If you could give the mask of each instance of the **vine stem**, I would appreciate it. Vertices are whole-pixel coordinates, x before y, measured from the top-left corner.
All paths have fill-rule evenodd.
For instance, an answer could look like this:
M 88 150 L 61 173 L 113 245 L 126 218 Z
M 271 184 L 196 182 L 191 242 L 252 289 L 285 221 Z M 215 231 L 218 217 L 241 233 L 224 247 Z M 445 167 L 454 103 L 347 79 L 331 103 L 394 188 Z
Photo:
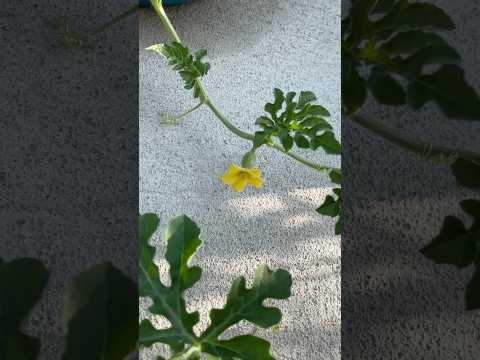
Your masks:
M 102 32 L 111 26 L 115 24 L 134 13 L 138 11 L 141 7 L 137 4 L 132 6 L 126 10 L 126 11 L 112 19 L 112 20 L 98 27 L 92 31 L 90 32 L 90 36 L 93 36 L 98 34 Z
M 200 90 L 200 98 L 202 99 L 202 103 L 208 106 L 209 108 L 226 128 L 239 137 L 249 141 L 254 141 L 254 135 L 243 131 L 230 122 L 226 116 L 225 116 L 211 99 L 201 79 L 195 79 L 196 82 Z M 153 0 L 152 4 L 161 22 L 165 29 L 174 40 L 176 42 L 183 44 L 183 43 L 170 20 L 165 12 L 161 2 L 163 0 Z M 294 153 L 284 150 L 281 146 L 276 143 L 267 143 L 268 146 L 277 150 L 305 165 L 316 170 L 327 174 L 334 170 L 339 170 L 331 167 L 326 167 L 306 159 Z
M 390 127 L 381 122 L 372 119 L 360 114 L 347 115 L 352 121 L 378 135 L 390 142 L 420 156 L 429 158 L 435 156 L 450 156 L 457 157 L 475 162 L 480 164 L 480 154 L 473 152 L 446 147 L 436 145 L 411 136 L 399 133 L 396 129 Z

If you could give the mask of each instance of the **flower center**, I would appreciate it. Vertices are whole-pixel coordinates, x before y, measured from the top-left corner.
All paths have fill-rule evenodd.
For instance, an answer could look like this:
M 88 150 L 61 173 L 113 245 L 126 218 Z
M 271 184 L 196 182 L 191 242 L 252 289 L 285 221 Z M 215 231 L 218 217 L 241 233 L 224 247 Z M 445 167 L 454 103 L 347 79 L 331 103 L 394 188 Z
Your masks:
M 241 172 L 239 175 L 242 180 L 246 180 L 249 176 L 250 175 L 246 172 Z

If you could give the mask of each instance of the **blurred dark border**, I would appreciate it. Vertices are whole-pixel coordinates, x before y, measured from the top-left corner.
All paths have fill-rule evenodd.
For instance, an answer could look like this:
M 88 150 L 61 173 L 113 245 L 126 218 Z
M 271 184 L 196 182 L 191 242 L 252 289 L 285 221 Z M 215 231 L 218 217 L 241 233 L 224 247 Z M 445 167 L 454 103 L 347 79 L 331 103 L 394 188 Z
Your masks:
M 466 309 L 467 284 L 473 284 L 474 264 L 460 269 L 447 263 L 449 254 L 444 258 L 426 257 L 421 251 L 438 236 L 446 217 L 455 216 L 468 227 L 479 226 L 461 209 L 460 202 L 466 199 L 480 200 L 479 183 L 473 184 L 478 168 L 467 175 L 469 186 L 463 186 L 450 165 L 454 159 L 440 158 L 431 159 L 428 145 L 424 155 L 408 151 L 354 121 L 344 113 L 342 117 L 342 134 L 343 206 L 344 230 L 342 234 L 342 359 L 368 360 L 377 359 L 396 359 L 475 360 L 480 352 L 480 309 Z M 435 103 L 429 102 L 416 111 L 407 105 L 393 105 L 381 104 L 369 94 L 359 113 L 402 134 L 408 139 L 422 139 L 428 143 L 480 153 L 480 118 L 473 116 L 469 119 L 456 119 L 446 116 Z M 465 71 L 465 79 L 476 92 L 480 94 L 480 79 L 479 52 L 480 30 L 478 23 L 480 4 L 474 1 L 412 1 L 402 3 L 432 3 L 451 17 L 456 28 L 452 30 L 434 31 L 447 41 L 463 58 L 458 65 Z M 392 102 L 402 102 L 400 94 L 384 83 L 377 82 L 377 97 Z M 369 4 L 369 0 L 342 0 L 342 19 L 349 15 L 352 3 L 360 7 Z M 354 104 L 360 97 L 347 83 L 342 89 L 342 102 L 348 92 L 350 104 Z M 439 17 L 412 17 L 407 20 L 413 22 L 434 21 Z M 447 88 L 453 95 L 461 91 L 453 80 Z M 470 239 L 480 245 L 478 227 L 476 232 L 469 233 Z M 399 1 L 381 0 L 384 9 Z M 461 241 L 452 237 L 454 246 L 450 250 L 454 253 Z M 359 71 L 363 76 L 369 70 L 360 64 Z M 478 300 L 480 292 L 477 280 L 475 291 Z M 440 66 L 434 66 L 427 71 L 437 71 Z M 342 71 L 342 80 L 346 80 L 347 72 Z M 380 11 L 371 18 L 379 20 Z M 342 48 L 342 61 L 347 57 Z M 470 250 L 469 256 L 477 256 Z
M 65 291 L 79 273 L 95 265 L 107 262 L 136 282 L 138 257 L 137 234 L 138 202 L 138 22 L 135 13 L 96 35 L 90 40 L 81 35 L 93 31 L 135 4 L 128 1 L 75 1 L 46 0 L 42 1 L 3 1 L 0 11 L 0 35 L 2 42 L 0 54 L 0 257 L 5 264 L 20 258 L 35 258 L 48 270 L 49 279 L 41 298 L 22 324 L 25 333 L 38 339 L 41 346 L 40 359 L 61 359 L 65 341 L 62 323 L 63 299 Z M 4 305 L 15 295 L 11 285 L 0 296 Z M 132 299 L 127 306 L 138 304 L 136 293 L 126 292 L 124 296 Z M 123 295 L 118 297 L 122 306 L 127 303 Z M 61 39 L 67 30 L 69 39 Z M 0 309 L 4 314 L 12 309 Z M 100 311 L 96 319 L 103 319 Z

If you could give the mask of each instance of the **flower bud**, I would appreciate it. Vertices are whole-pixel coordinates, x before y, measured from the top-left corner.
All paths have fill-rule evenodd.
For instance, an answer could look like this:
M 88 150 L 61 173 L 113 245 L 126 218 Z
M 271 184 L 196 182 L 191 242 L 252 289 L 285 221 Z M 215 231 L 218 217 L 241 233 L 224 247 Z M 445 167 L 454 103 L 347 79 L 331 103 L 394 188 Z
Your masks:
M 241 163 L 242 167 L 247 168 L 254 168 L 256 165 L 256 155 L 255 150 L 251 149 L 253 150 L 248 151 L 243 157 Z

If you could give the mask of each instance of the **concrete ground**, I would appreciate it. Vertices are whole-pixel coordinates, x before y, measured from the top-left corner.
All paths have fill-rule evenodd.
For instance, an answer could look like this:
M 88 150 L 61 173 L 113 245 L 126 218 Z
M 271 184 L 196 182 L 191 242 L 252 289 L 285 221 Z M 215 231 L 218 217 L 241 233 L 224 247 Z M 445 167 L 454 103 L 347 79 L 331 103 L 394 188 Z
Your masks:
M 202 230 L 203 246 L 194 260 L 204 269 L 203 278 L 195 288 L 187 293 L 188 306 L 201 312 L 201 328 L 206 327 L 209 308 L 223 306 L 231 281 L 237 276 L 245 274 L 251 282 L 255 267 L 262 263 L 289 270 L 293 277 L 293 293 L 290 299 L 278 303 L 284 315 L 280 331 L 258 331 L 271 342 L 276 359 L 340 359 L 340 238 L 333 235 L 334 222 L 315 213 L 315 209 L 330 191 L 330 183 L 324 176 L 270 149 L 260 150 L 259 161 L 266 183 L 261 190 L 251 189 L 237 195 L 219 180 L 231 163 L 238 163 L 249 146 L 245 141 L 234 136 L 206 109 L 200 109 L 178 125 L 165 125 L 161 123 L 159 112 L 178 114 L 194 104 L 190 93 L 183 90 L 178 76 L 168 68 L 161 57 L 144 50 L 148 45 L 169 41 L 154 13 L 145 10 L 140 16 L 140 212 L 157 212 L 162 218 L 161 228 L 175 216 L 184 213 L 194 219 Z M 340 0 L 242 0 L 196 0 L 190 5 L 168 10 L 172 21 L 190 49 L 207 48 L 212 69 L 205 81 L 211 96 L 238 127 L 254 132 L 254 120 L 262 113 L 263 105 L 272 98 L 272 88 L 278 87 L 287 91 L 312 90 L 318 95 L 320 103 L 330 110 L 336 133 L 340 135 Z M 339 160 L 319 152 L 305 154 L 318 162 L 339 166 Z M 154 354 L 162 351 L 160 347 L 142 352 L 142 359 L 154 359 Z M 250 332 L 253 328 L 248 323 L 233 332 Z M 163 255 L 163 246 L 159 240 L 159 255 Z M 161 270 L 165 275 L 166 265 L 161 262 Z

